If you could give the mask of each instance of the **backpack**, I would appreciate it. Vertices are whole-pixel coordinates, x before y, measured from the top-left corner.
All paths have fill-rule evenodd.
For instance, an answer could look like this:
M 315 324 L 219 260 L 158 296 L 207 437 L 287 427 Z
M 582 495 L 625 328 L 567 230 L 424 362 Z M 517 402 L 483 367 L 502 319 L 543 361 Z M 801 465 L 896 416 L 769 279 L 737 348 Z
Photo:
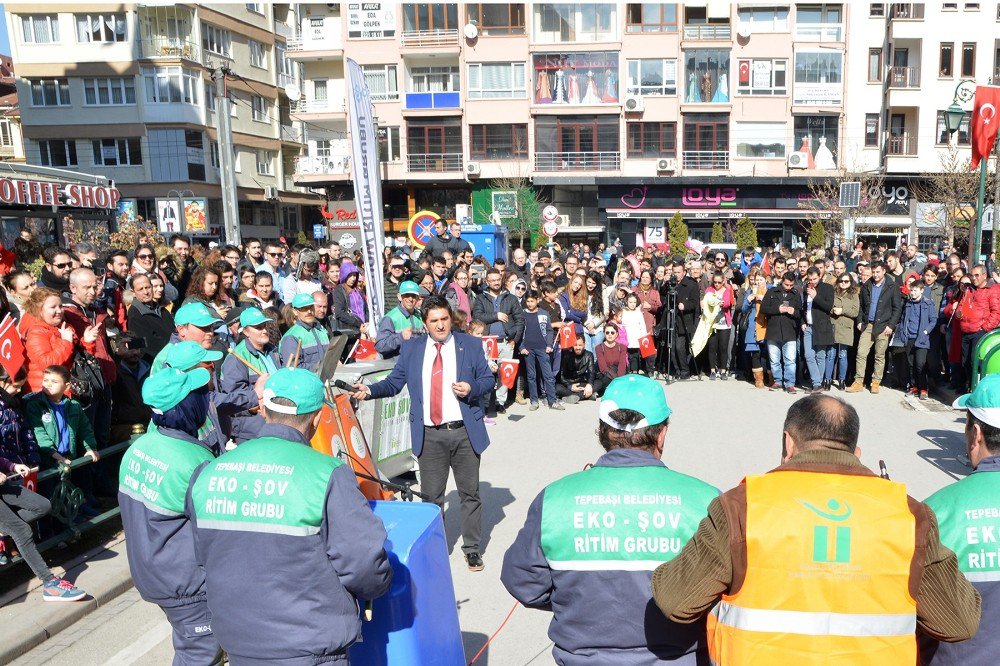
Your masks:
M 100 363 L 94 355 L 80 349 L 76 352 L 70 372 L 71 376 L 69 388 L 71 395 L 85 408 L 90 405 L 96 395 L 103 392 L 105 387 L 105 382 Z

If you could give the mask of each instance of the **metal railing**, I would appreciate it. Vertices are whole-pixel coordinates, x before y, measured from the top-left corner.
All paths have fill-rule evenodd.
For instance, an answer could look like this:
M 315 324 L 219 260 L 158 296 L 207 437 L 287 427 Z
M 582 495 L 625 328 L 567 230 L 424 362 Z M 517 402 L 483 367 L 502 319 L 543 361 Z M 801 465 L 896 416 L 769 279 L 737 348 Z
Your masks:
M 140 58 L 152 59 L 159 58 L 181 58 L 201 62 L 201 47 L 196 42 L 164 36 L 138 40 Z
M 295 75 L 287 73 L 279 72 L 277 77 L 278 87 L 283 88 L 291 84 L 298 84 L 297 79 Z
M 895 20 L 924 20 L 924 15 L 925 3 L 891 3 L 889 9 L 890 17 Z
M 286 40 L 295 38 L 295 27 L 284 22 L 275 20 L 274 24 L 275 32 L 280 35 L 286 38 Z
M 434 172 L 461 171 L 463 168 L 463 153 L 457 153 L 407 154 L 407 169 L 412 172 Z
M 295 175 L 341 175 L 349 173 L 350 169 L 350 155 L 340 155 L 320 156 L 308 155 L 295 157 L 293 165 Z
M 620 169 L 621 155 L 619 151 L 606 151 L 602 152 L 535 152 L 535 171 L 583 170 L 592 171 L 614 171 Z
M 331 100 L 300 99 L 290 101 L 290 112 L 294 114 L 311 113 L 342 113 L 346 112 L 344 100 Z
M 285 141 L 299 143 L 305 143 L 305 132 L 303 128 L 297 125 L 291 125 L 281 124 L 279 127 L 279 136 L 282 141 Z
M 426 31 L 404 31 L 401 35 L 401 46 L 418 48 L 421 47 L 438 47 L 459 46 L 459 30 L 428 30 Z
M 920 88 L 920 71 L 919 67 L 900 66 L 892 66 L 889 70 L 889 85 L 893 88 Z
M 370 92 L 370 97 L 373 102 L 383 102 L 398 101 L 400 94 L 398 90 L 397 91 L 375 92 Z
M 704 24 L 700 25 L 684 25 L 683 38 L 690 40 L 730 40 L 733 32 L 730 24 L 721 24 L 717 25 L 711 24 Z
M 682 151 L 682 166 L 686 169 L 724 170 L 729 168 L 729 151 Z
M 917 153 L 917 141 L 915 136 L 903 135 L 901 136 L 890 136 L 887 141 L 886 147 L 888 155 L 895 156 L 915 156 Z

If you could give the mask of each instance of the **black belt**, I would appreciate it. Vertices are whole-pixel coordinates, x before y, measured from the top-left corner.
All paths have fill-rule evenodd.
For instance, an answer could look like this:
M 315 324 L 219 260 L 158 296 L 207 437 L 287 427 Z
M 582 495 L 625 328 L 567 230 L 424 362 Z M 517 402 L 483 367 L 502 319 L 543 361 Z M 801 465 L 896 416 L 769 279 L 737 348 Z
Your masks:
M 446 422 L 436 425 L 425 425 L 425 428 L 428 428 L 438 430 L 455 430 L 466 427 L 465 426 L 464 422 L 460 420 L 455 421 Z

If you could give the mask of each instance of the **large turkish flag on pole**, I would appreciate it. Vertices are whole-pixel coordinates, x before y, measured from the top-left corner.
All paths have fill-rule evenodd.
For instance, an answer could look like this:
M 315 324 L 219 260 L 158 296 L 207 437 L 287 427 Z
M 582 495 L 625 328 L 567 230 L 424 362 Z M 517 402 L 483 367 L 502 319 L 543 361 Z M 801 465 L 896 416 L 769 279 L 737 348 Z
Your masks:
M 977 86 L 975 96 L 974 109 L 971 121 L 971 146 L 972 150 L 971 165 L 972 170 L 978 168 L 980 159 L 987 159 L 993 148 L 1000 124 L 1000 116 L 997 111 L 1000 106 L 1000 87 L 992 86 Z
M 17 326 L 12 317 L 8 314 L 0 324 L 0 364 L 12 379 L 26 362 L 24 347 Z

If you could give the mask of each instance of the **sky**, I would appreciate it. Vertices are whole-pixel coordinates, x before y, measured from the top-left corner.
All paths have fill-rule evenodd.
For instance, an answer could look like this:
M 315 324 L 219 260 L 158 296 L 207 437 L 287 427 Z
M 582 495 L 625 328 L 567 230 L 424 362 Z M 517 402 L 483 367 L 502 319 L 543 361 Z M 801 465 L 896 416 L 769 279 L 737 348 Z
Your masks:
M 9 40 L 6 25 L 6 17 L 4 11 L 4 4 L 0 2 L 0 53 L 9 55 L 11 51 L 10 50 Z

